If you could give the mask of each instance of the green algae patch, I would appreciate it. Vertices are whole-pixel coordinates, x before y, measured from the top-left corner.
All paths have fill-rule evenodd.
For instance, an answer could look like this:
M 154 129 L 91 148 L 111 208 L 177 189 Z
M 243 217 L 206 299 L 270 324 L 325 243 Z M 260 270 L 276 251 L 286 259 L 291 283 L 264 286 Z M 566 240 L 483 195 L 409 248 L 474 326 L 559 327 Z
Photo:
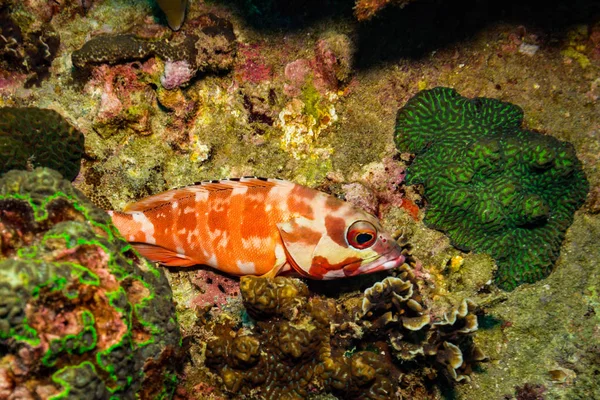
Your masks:
M 588 190 L 587 180 L 572 145 L 550 136 L 522 129 L 523 112 L 518 106 L 487 98 L 466 99 L 452 89 L 442 87 L 420 92 L 398 111 L 394 138 L 398 151 L 414 153 L 416 157 L 407 172 L 407 184 L 422 184 L 429 204 L 424 221 L 428 226 L 445 232 L 457 248 L 491 254 L 498 266 L 495 281 L 502 289 L 511 290 L 523 283 L 532 283 L 548 276 L 558 256 L 566 230 L 572 222 L 574 212 L 582 205 Z
M 180 345 L 180 337 L 170 288 L 164 274 L 134 252 L 129 244 L 121 238 L 107 214 L 94 206 L 55 171 L 39 167 L 34 172 L 10 171 L 0 179 L 0 225 L 2 229 L 2 246 L 0 250 L 0 348 L 0 374 L 7 382 L 2 389 L 25 396 L 58 399 L 171 398 L 174 388 L 175 355 Z

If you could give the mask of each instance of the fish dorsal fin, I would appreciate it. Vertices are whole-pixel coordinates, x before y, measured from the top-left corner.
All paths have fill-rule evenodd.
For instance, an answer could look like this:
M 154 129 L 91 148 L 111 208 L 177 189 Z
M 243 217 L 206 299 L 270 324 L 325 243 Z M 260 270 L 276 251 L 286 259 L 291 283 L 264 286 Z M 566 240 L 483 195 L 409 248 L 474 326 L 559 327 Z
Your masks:
M 242 187 L 271 187 L 279 185 L 291 184 L 290 182 L 279 179 L 271 179 L 252 177 L 244 177 L 242 178 L 235 178 L 220 180 L 205 181 L 189 186 L 169 190 L 126 205 L 123 211 L 128 212 L 145 211 L 192 196 L 199 192 L 211 192 L 225 190 L 231 190 Z

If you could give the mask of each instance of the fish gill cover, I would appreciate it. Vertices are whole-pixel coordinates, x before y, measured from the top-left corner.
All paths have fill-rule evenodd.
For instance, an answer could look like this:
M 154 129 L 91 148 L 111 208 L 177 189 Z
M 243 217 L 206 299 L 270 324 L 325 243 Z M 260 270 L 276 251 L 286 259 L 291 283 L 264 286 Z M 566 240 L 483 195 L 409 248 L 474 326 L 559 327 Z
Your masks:
M 77 399 L 153 399 L 170 398 L 175 387 L 174 356 L 180 344 L 180 335 L 174 312 L 171 290 L 164 274 L 134 252 L 113 227 L 107 214 L 94 206 L 55 171 L 43 167 L 32 172 L 10 171 L 0 178 L 0 221 L 2 245 L 0 255 L 0 399 L 18 395 L 22 398 Z
M 531 283 L 546 277 L 551 271 L 567 229 L 573 221 L 573 214 L 583 203 L 588 190 L 587 180 L 572 145 L 550 136 L 522 129 L 523 112 L 518 106 L 488 98 L 470 99 L 460 96 L 454 89 L 440 87 L 418 93 L 398 111 L 394 138 L 398 151 L 416 154 L 415 160 L 408 169 L 407 184 L 422 184 L 429 203 L 424 221 L 429 226 L 445 232 L 457 248 L 490 254 L 498 265 L 496 284 L 506 290 L 511 290 L 523 283 Z

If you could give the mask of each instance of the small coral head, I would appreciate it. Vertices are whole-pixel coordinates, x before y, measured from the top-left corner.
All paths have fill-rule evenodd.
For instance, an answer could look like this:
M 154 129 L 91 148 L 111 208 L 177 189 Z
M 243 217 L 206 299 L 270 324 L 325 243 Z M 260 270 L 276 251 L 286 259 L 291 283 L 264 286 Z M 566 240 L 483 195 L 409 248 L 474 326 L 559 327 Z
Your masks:
M 288 261 L 296 272 L 305 277 L 324 280 L 335 279 L 387 270 L 403 264 L 405 259 L 402 249 L 389 233 L 383 229 L 376 218 L 338 199 L 331 197 L 327 204 L 328 210 L 323 210 L 324 214 L 323 218 L 308 219 L 300 217 L 279 225 L 279 229 L 287 255 Z
M 156 0 L 159 6 L 166 16 L 169 27 L 175 31 L 179 30 L 183 23 L 185 16 L 188 0 Z

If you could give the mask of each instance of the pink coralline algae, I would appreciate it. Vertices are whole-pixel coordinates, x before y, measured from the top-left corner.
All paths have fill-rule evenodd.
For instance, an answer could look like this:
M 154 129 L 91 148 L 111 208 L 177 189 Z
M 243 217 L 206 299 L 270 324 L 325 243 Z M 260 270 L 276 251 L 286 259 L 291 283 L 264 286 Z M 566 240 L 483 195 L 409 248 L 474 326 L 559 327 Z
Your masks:
M 308 81 L 311 81 L 315 88 L 322 94 L 327 94 L 327 92 L 336 92 L 342 88 L 345 84 L 349 83 L 351 76 L 353 49 L 350 39 L 344 35 L 335 35 L 327 38 L 320 39 L 317 43 L 314 50 L 315 56 L 310 59 L 302 58 L 291 62 L 286 65 L 284 74 L 287 81 L 284 87 L 285 93 L 291 97 L 297 97 Z
M 392 206 L 401 208 L 408 212 L 415 219 L 417 219 L 419 209 L 412 200 L 407 197 L 401 188 L 406 174 L 404 168 L 391 158 L 387 157 L 380 163 L 374 163 L 367 166 L 359 180 L 363 183 L 354 182 L 342 186 L 346 200 L 364 209 L 374 215 L 381 216 L 383 211 Z
M 202 293 L 196 296 L 191 302 L 191 307 L 200 308 L 212 305 L 220 307 L 226 304 L 228 300 L 239 295 L 239 284 L 238 280 L 207 270 L 199 270 L 191 281 Z
M 187 61 L 170 61 L 170 60 L 165 63 L 164 72 L 160 79 L 162 86 L 166 89 L 171 90 L 185 85 L 196 75 L 196 69 Z
M 260 51 L 260 45 L 256 44 L 251 45 L 245 44 L 240 44 L 238 50 L 238 64 L 235 69 L 236 79 L 241 82 L 259 83 L 261 82 L 270 80 L 273 76 L 273 71 L 272 66 L 268 64 L 265 57 Z
M 124 128 L 130 129 L 139 134 L 150 134 L 150 117 L 153 112 L 152 106 L 155 101 L 156 94 L 153 89 L 140 78 L 139 74 L 146 75 L 146 71 L 151 69 L 157 63 L 153 60 L 149 60 L 140 67 L 139 63 L 132 63 L 110 67 L 106 65 L 102 65 L 94 69 L 91 79 L 86 86 L 86 91 L 91 94 L 100 93 L 100 101 L 99 108 L 93 122 L 94 126 L 103 127 L 97 131 L 109 136 Z

